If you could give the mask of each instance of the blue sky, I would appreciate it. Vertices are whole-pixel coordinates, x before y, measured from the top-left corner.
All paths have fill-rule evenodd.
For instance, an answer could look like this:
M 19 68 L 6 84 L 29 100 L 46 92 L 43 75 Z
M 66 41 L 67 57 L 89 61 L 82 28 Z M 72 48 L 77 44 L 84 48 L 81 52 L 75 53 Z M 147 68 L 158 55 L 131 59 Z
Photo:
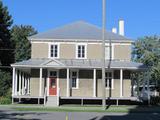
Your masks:
M 83 20 L 91 23 L 101 27 L 102 11 L 102 0 L 3 0 L 3 3 L 7 6 L 8 6 L 9 11 L 12 16 L 14 20 L 14 24 L 18 24 L 18 25 L 22 24 L 27 25 L 32 25 L 38 32 L 42 32 L 59 26 L 79 20 Z M 124 19 L 125 21 L 125 35 L 130 38 L 135 39 L 139 38 L 137 37 L 142 37 L 146 35 L 155 35 L 155 34 L 159 35 L 160 31 L 160 9 L 159 4 L 160 6 L 160 0 L 106 0 L 107 2 L 107 30 L 111 30 L 112 27 L 118 27 L 118 20 L 120 19 Z

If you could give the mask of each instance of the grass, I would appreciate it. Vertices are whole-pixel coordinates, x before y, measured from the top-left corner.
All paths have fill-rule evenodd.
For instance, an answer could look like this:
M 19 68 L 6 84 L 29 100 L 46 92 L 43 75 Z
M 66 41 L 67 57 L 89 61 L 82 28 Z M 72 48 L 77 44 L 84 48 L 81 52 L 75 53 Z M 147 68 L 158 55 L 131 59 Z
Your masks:
M 36 106 L 32 107 L 33 106 L 12 106 L 12 109 L 19 111 L 29 111 L 46 112 L 100 112 L 117 113 L 145 113 L 156 112 L 160 113 L 160 107 L 152 106 L 151 107 L 145 106 L 112 106 L 105 110 L 102 110 L 102 107 L 98 106 L 97 107 L 93 106 L 82 106 L 84 107 L 78 106 L 68 106 L 52 107 L 46 107 L 38 106 L 40 107 Z

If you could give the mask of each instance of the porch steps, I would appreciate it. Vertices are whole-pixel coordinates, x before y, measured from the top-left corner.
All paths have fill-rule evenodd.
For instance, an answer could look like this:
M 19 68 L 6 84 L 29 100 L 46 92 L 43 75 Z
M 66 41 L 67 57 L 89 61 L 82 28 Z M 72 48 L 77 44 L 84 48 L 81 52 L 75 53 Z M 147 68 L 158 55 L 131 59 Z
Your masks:
M 48 96 L 47 99 L 46 106 L 52 107 L 57 106 L 59 106 L 57 104 L 57 100 L 58 100 L 57 96 Z

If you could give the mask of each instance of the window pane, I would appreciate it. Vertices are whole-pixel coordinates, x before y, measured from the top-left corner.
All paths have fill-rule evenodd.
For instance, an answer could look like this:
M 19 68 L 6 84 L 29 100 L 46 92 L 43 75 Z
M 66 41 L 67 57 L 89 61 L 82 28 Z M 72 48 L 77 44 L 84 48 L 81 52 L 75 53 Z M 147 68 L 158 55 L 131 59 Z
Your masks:
M 109 76 L 107 77 L 112 77 L 112 73 L 110 71 L 108 74 Z
M 81 50 L 78 50 L 78 54 L 82 53 L 81 52 Z
M 107 77 L 105 80 L 105 87 L 108 87 L 107 82 Z
M 72 78 L 72 87 L 76 88 L 76 78 Z
M 82 57 L 81 56 L 81 54 L 78 54 L 78 58 Z
M 55 45 L 55 51 L 57 49 L 57 45 Z
M 109 47 L 107 45 L 105 48 L 105 59 L 109 59 L 110 58 L 109 55 Z
M 77 72 L 72 72 L 72 77 L 77 77 Z
M 54 57 L 57 57 L 57 53 L 55 53 Z
M 112 79 L 110 77 L 109 82 L 109 88 L 112 88 Z

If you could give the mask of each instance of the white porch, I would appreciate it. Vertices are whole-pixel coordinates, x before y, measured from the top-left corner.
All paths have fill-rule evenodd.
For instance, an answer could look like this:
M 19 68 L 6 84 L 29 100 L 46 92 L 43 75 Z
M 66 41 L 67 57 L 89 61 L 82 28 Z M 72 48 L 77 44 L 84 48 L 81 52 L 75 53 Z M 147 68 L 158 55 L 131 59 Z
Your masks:
M 90 60 L 92 61 L 86 60 L 88 61 L 81 60 L 77 62 L 77 60 L 73 61 L 74 60 L 68 61 L 63 60 L 59 61 L 55 60 L 36 59 L 38 60 L 31 60 L 28 62 L 34 62 L 36 61 L 38 63 L 35 65 L 31 65 L 27 63 L 19 64 L 12 65 L 13 69 L 12 94 L 13 101 L 15 97 L 16 98 L 22 99 L 23 98 L 36 98 L 38 99 L 38 103 L 40 103 L 40 99 L 44 99 L 44 104 L 46 104 L 46 98 L 53 95 L 49 95 L 49 90 L 50 84 L 49 80 L 50 74 L 49 76 L 49 71 L 57 71 L 56 93 L 54 96 L 58 97 L 56 105 L 59 105 L 59 99 L 79 99 L 77 98 L 85 99 L 89 99 L 87 98 L 94 99 L 103 99 L 97 95 L 97 71 L 101 70 L 101 69 L 100 65 L 101 61 Z M 90 70 L 92 73 L 92 85 L 91 85 L 93 89 L 91 89 L 92 91 L 92 95 L 87 97 L 88 96 L 85 96 L 81 95 L 81 97 L 73 96 L 71 93 L 72 88 L 71 77 L 71 71 L 75 70 L 76 69 L 81 69 Z M 115 64 L 121 65 L 121 64 L 116 62 L 113 65 L 112 70 L 114 70 L 118 69 L 119 71 L 120 76 L 119 81 L 119 93 L 116 97 L 106 96 L 106 99 L 111 98 L 109 99 L 114 99 L 116 98 L 117 100 L 122 99 L 126 99 L 130 100 L 134 99 L 134 97 L 128 96 L 124 96 L 124 87 L 123 82 L 124 80 L 123 75 L 125 70 L 129 70 L 134 71 L 142 69 L 141 64 L 139 65 L 136 64 L 134 68 L 133 65 L 130 65 L 132 63 L 126 63 L 132 67 L 122 67 L 118 66 L 116 68 Z M 39 71 L 38 72 L 39 76 L 37 78 L 39 82 L 38 83 L 38 93 L 35 95 L 31 95 L 31 69 L 35 69 Z M 66 70 L 65 80 L 66 78 L 66 83 L 65 85 L 66 89 L 65 96 L 61 96 L 61 90 L 64 88 L 60 88 L 60 82 L 59 84 L 60 79 L 59 72 L 62 68 Z M 43 70 L 47 70 L 47 74 L 45 84 L 41 84 L 44 82 Z M 124 63 L 122 61 L 122 66 L 123 66 Z M 82 65 L 79 64 L 83 63 L 82 64 Z

